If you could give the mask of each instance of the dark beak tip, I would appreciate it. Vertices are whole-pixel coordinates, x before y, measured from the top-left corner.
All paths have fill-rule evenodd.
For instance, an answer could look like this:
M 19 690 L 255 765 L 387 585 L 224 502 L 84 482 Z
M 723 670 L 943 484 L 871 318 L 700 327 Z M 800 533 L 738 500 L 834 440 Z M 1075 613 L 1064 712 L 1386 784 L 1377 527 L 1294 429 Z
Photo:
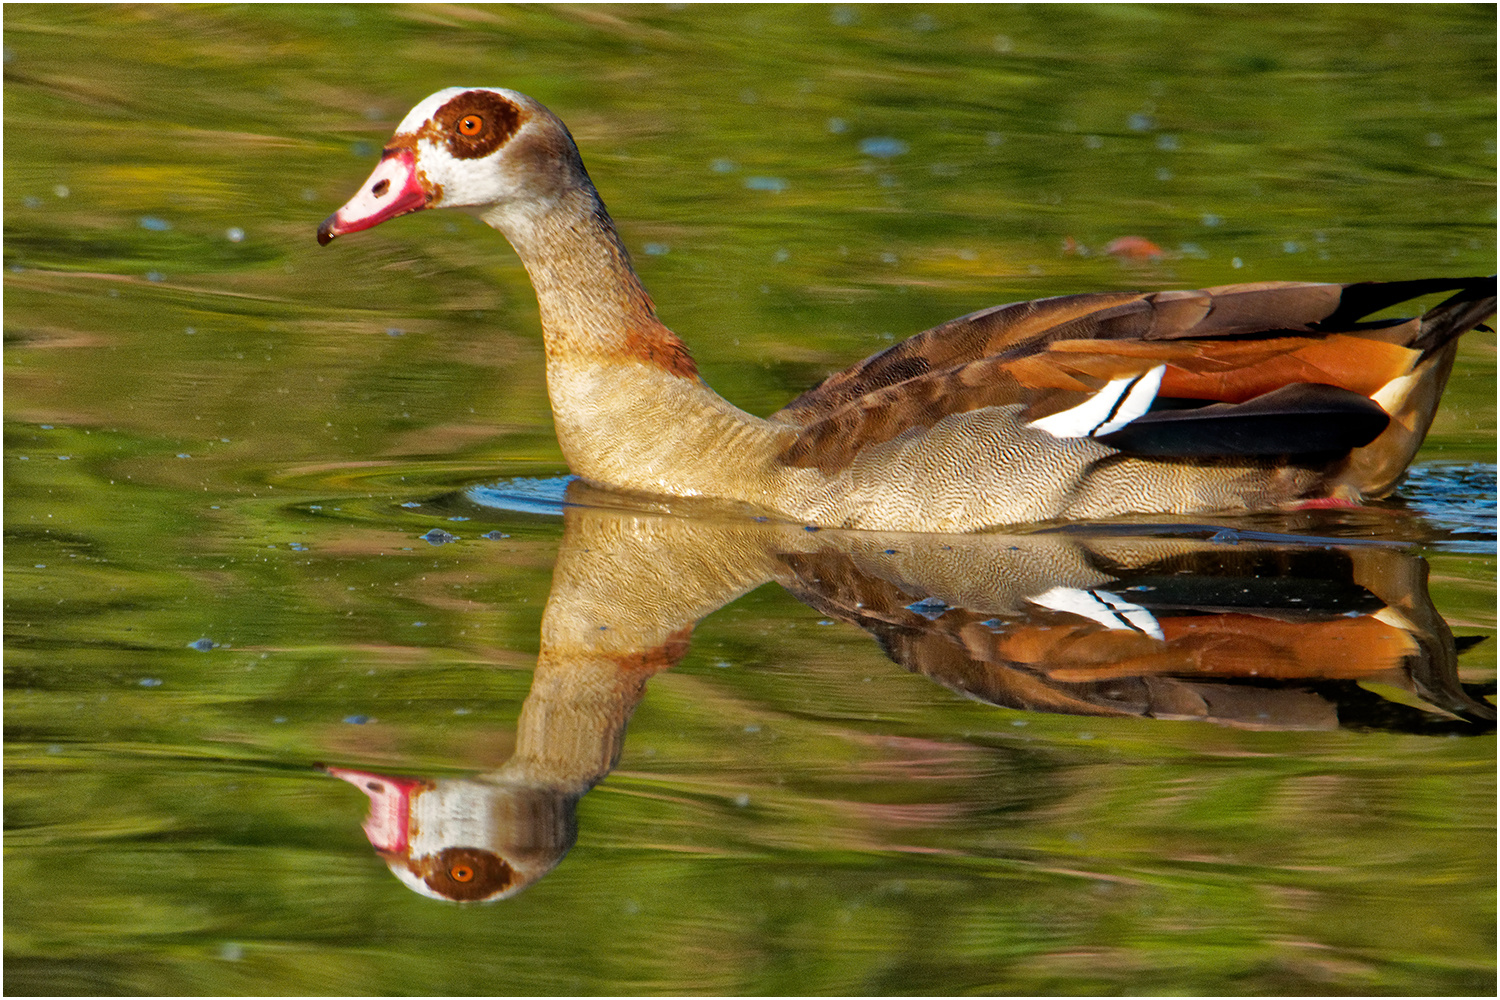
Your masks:
M 326 246 L 338 235 L 333 231 L 336 215 L 330 217 L 320 224 L 317 230 L 317 240 L 320 246 Z

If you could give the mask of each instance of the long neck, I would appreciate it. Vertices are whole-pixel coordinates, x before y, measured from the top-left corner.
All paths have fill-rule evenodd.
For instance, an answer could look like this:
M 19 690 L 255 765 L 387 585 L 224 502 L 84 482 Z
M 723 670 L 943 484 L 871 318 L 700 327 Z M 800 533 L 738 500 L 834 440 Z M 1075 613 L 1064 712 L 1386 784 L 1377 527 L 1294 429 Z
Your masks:
M 765 490 L 758 474 L 791 431 L 741 412 L 704 385 L 683 343 L 661 323 L 596 192 L 584 176 L 549 198 L 492 208 L 483 218 L 506 235 L 527 269 L 538 299 L 546 345 L 548 387 L 560 446 L 573 472 L 598 484 L 656 494 L 723 497 L 763 504 Z
M 494 208 L 482 218 L 507 236 L 526 267 L 537 296 L 549 362 L 555 357 L 617 361 L 628 360 L 652 365 L 678 377 L 696 378 L 697 368 L 682 342 L 661 322 L 595 189 L 585 179 L 550 198 L 519 210 L 506 206 Z

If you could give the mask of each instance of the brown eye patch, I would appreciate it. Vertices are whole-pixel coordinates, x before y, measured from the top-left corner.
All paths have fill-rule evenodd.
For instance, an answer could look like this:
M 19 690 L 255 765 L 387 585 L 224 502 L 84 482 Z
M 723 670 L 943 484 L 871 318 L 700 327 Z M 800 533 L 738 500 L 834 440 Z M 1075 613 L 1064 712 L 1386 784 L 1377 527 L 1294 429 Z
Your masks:
M 444 142 L 454 158 L 469 159 L 487 156 L 506 142 L 522 124 L 522 109 L 501 95 L 489 91 L 473 90 L 456 96 L 441 107 L 433 117 L 437 140 Z
M 464 901 L 485 899 L 508 888 L 515 880 L 516 874 L 506 861 L 489 851 L 472 847 L 447 848 L 426 864 L 423 876 L 427 885 L 449 899 Z

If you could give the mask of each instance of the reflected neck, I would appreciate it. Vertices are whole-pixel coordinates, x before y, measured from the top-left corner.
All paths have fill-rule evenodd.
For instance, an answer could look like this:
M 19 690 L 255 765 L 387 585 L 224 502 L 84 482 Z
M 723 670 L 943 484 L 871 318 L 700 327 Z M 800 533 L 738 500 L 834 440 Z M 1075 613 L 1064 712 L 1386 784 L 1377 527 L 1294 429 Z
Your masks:
M 544 647 L 517 725 L 517 742 L 514 754 L 500 771 L 505 777 L 578 797 L 605 777 L 619 760 L 627 723 L 643 695 L 647 680 L 655 673 L 675 665 L 688 648 L 689 629 L 671 638 L 666 645 L 643 653 L 621 656 L 565 654 Z

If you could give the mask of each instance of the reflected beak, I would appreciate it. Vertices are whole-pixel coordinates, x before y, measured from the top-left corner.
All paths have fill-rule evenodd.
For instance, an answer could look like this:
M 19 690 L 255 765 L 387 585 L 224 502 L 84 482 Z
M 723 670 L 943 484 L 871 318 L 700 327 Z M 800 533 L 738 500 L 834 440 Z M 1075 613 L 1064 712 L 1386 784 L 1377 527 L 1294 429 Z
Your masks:
M 337 236 L 370 228 L 388 219 L 427 207 L 429 197 L 418 176 L 414 151 L 399 148 L 386 153 L 369 178 L 349 201 L 320 225 L 317 234 L 319 244 L 325 246 Z
M 429 783 L 421 779 L 383 776 L 377 774 L 334 767 L 324 767 L 327 773 L 358 787 L 370 800 L 370 811 L 363 827 L 369 842 L 379 851 L 405 855 L 409 849 L 411 803 L 416 794 L 429 787 Z

